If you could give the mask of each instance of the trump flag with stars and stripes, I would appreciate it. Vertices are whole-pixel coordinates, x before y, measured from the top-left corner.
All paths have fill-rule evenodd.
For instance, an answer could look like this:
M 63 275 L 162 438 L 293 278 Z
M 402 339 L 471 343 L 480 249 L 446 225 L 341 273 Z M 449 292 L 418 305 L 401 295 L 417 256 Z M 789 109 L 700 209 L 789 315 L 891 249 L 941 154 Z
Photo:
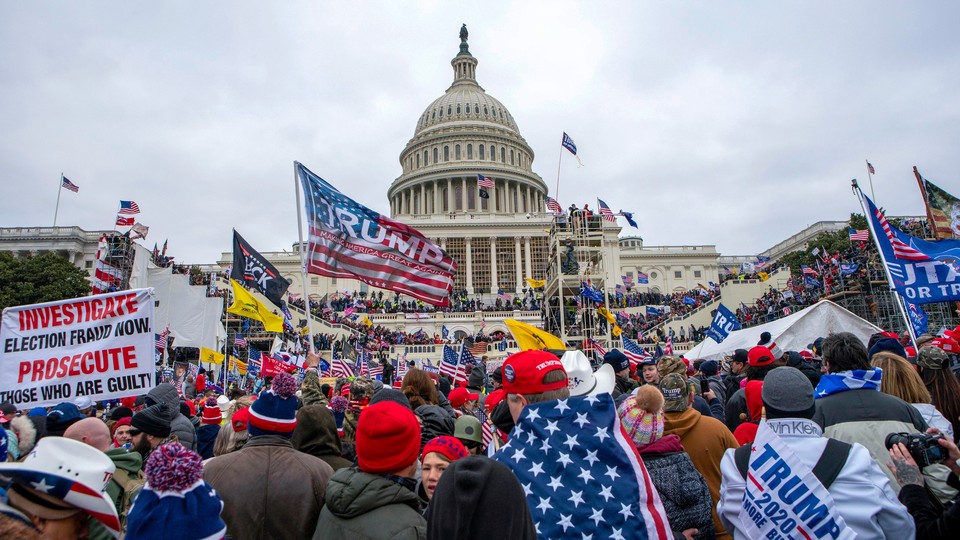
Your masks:
M 414 228 L 384 216 L 354 201 L 299 163 L 294 164 L 303 189 L 309 232 L 307 271 L 313 274 L 359 280 L 373 286 L 409 295 L 436 306 L 446 306 L 450 304 L 449 294 L 453 287 L 457 264 L 445 251 Z
M 492 457 L 512 470 L 523 488 L 539 538 L 652 539 L 671 538 L 670 528 L 663 505 L 638 452 L 623 430 L 612 398 L 608 393 L 594 396 L 576 397 L 527 405 L 523 410 L 506 444 Z

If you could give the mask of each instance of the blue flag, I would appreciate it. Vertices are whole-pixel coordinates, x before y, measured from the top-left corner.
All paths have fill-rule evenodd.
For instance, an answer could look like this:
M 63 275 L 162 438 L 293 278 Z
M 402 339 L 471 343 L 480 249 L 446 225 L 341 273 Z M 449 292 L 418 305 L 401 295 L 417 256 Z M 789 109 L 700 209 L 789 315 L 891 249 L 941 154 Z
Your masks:
M 572 153 L 573 155 L 577 155 L 577 148 L 572 138 L 564 132 L 562 139 L 562 146 Z
M 647 306 L 646 309 L 646 316 L 651 317 L 649 316 L 657 317 L 655 316 L 660 316 L 662 312 L 657 308 L 651 306 Z
M 587 287 L 585 283 L 581 283 L 581 289 L 580 293 L 583 297 L 598 303 L 602 303 L 604 300 L 602 292 L 593 289 L 589 287 Z
M 815 279 L 809 276 L 805 276 L 805 284 L 807 288 L 816 288 L 820 287 L 820 283 Z
M 638 272 L 637 277 L 637 283 L 640 284 L 648 284 L 649 282 L 648 274 L 642 272 Z
M 687 305 L 696 306 L 696 300 L 689 296 L 684 296 L 683 299 L 683 303 Z
M 716 311 L 716 313 L 709 329 L 707 330 L 706 335 L 718 343 L 720 343 L 728 337 L 731 331 L 739 330 L 741 326 L 734 313 L 733 313 L 721 303 Z
M 447 339 L 449 334 L 449 331 L 445 325 L 443 325 L 441 331 L 442 337 L 443 339 Z
M 921 307 L 906 300 L 904 300 L 907 310 L 908 316 L 913 327 L 915 336 L 919 336 L 927 332 L 928 322 L 928 317 L 925 311 Z
M 908 235 L 889 222 L 868 197 L 861 193 L 867 209 L 871 230 L 878 243 L 894 286 L 899 294 L 906 299 L 918 304 L 953 301 L 960 300 L 960 239 L 946 239 L 934 242 L 924 240 Z
M 840 264 L 839 270 L 841 275 L 849 275 L 855 273 L 858 269 L 860 265 L 851 263 L 849 264 Z
M 633 213 L 621 210 L 620 213 L 626 220 L 628 224 L 635 228 L 638 228 L 638 224 L 636 222 L 633 218 Z

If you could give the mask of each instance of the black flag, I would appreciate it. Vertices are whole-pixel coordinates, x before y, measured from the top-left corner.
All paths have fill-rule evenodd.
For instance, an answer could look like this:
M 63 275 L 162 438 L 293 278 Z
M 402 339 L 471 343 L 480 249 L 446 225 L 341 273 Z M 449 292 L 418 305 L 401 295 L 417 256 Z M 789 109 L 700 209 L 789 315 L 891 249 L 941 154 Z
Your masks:
M 234 230 L 233 247 L 233 262 L 231 276 L 234 280 L 254 288 L 260 292 L 269 300 L 277 306 L 283 306 L 283 297 L 291 283 L 281 276 L 276 268 L 253 248 Z
M 489 195 L 486 189 L 480 186 L 479 191 L 479 197 L 482 199 L 489 199 Z

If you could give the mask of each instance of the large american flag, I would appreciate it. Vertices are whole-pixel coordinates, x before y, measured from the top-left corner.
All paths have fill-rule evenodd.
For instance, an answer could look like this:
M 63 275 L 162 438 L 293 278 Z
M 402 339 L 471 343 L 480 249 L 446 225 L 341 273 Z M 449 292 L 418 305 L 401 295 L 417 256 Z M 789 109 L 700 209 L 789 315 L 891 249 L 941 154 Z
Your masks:
M 608 393 L 595 396 L 576 397 L 527 405 L 522 412 L 508 442 L 492 457 L 512 470 L 523 488 L 539 538 L 607 538 L 624 540 L 628 538 L 672 538 L 663 505 L 638 452 L 623 430 L 612 398 Z
M 310 171 L 298 162 L 295 167 L 302 184 L 309 227 L 309 256 L 306 270 L 313 274 L 359 280 L 370 285 L 405 294 L 437 306 L 448 306 L 457 266 L 456 262 L 436 244 L 412 227 L 393 220 L 359 204 Z
M 861 230 L 856 230 L 849 228 L 849 239 L 852 243 L 853 241 L 868 242 L 869 240 L 869 232 L 867 229 Z
M 547 196 L 545 200 L 546 200 L 546 205 L 547 209 L 556 213 L 561 213 L 564 211 L 560 205 L 557 200 L 551 197 Z
M 870 211 L 873 212 L 880 224 L 884 234 L 890 242 L 895 258 L 913 261 L 923 261 L 930 260 L 929 256 L 904 243 L 894 232 L 891 226 L 881 211 L 873 205 L 873 203 L 865 195 L 864 198 L 869 204 Z
M 119 214 L 127 214 L 131 215 L 140 213 L 140 209 L 136 202 L 132 201 L 126 201 L 120 200 L 120 207 Z
M 486 341 L 477 341 L 467 347 L 466 349 L 470 355 L 479 355 L 481 356 L 487 353 L 489 343 Z
M 339 356 L 334 358 L 331 364 L 331 376 L 336 377 L 352 377 L 355 375 L 353 367 L 350 362 Z
M 638 364 L 652 357 L 647 351 L 634 341 L 624 336 L 622 337 L 623 351 L 624 355 L 629 359 L 631 366 L 635 369 Z
M 62 182 L 61 187 L 65 188 L 73 192 L 79 192 L 79 187 L 64 176 L 62 176 Z
M 597 199 L 600 212 L 603 220 L 612 222 L 616 222 L 616 218 L 610 208 L 603 200 Z
M 453 381 L 455 386 L 460 381 L 466 381 L 465 364 L 463 354 L 459 355 L 449 346 L 444 345 L 441 359 L 439 367 L 439 374 L 449 376 Z M 461 353 L 466 352 L 469 356 L 469 352 L 465 347 L 461 347 Z
M 478 174 L 478 186 L 482 188 L 490 189 L 494 189 L 495 185 L 493 180 L 490 178 L 480 174 Z

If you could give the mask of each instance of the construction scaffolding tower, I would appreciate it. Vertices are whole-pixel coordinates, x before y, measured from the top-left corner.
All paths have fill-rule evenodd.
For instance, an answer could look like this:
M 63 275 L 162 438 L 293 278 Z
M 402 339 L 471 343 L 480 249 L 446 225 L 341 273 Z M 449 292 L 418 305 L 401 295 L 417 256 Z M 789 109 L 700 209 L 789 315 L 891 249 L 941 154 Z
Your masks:
M 135 251 L 135 245 L 128 235 L 114 231 L 103 235 L 101 242 L 105 242 L 105 246 L 101 244 L 100 260 L 107 266 L 108 271 L 103 273 L 112 291 L 126 290 L 130 288 L 130 279 L 134 263 Z
M 829 296 L 827 298 L 862 318 L 874 324 L 884 330 L 890 330 L 902 335 L 908 332 L 906 323 L 897 304 L 897 298 L 889 289 L 888 283 L 884 281 L 872 281 L 866 290 L 845 290 Z M 927 328 L 929 333 L 936 334 L 943 328 L 951 329 L 960 324 L 956 303 L 946 302 L 918 305 L 928 316 Z

